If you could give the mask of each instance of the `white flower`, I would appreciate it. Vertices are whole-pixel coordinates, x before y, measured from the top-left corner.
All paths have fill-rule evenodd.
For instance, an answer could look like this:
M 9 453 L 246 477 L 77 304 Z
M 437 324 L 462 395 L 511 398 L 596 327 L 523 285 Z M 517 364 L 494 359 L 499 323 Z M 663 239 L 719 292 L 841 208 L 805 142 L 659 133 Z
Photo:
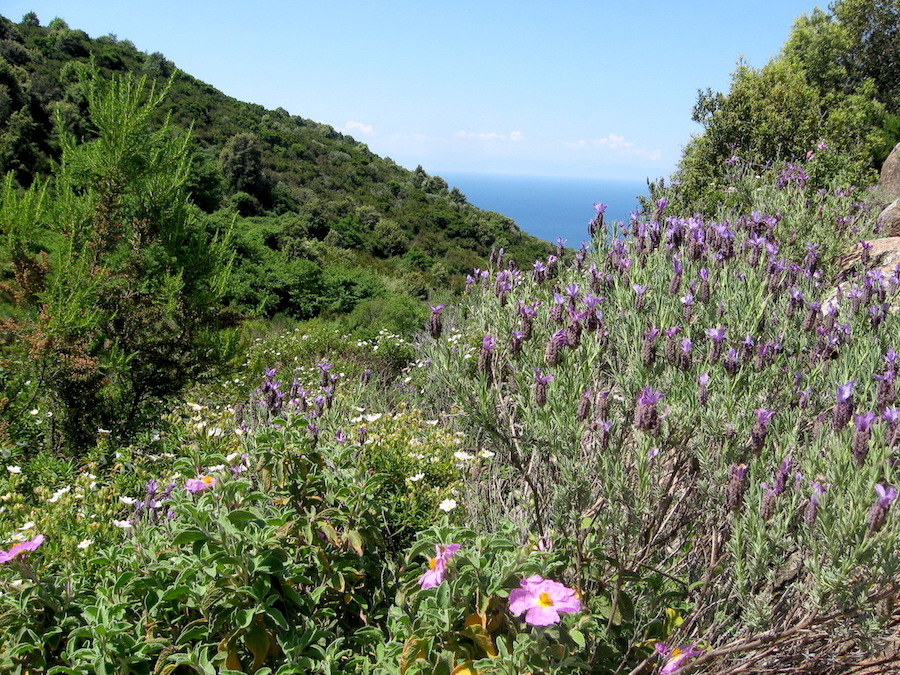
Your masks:
M 409 455 L 408 456 L 414 459 L 421 460 L 425 459 L 425 455 L 418 453 L 409 453 Z
M 412 482 L 416 482 L 424 478 L 424 473 L 418 473 L 408 479 Z
M 381 413 L 375 413 L 373 414 L 365 415 L 364 417 L 367 422 L 372 423 L 377 421 L 382 418 L 383 414 Z
M 438 508 L 445 512 L 449 512 L 456 508 L 457 504 L 456 500 L 452 499 L 445 499 L 439 504 Z
M 84 550 L 88 548 L 93 542 L 93 540 L 87 539 L 83 539 L 77 546 L 78 549 Z
M 113 519 L 112 522 L 113 525 L 127 531 L 133 529 L 133 524 L 126 520 L 117 520 Z
M 212 473 L 219 472 L 225 469 L 225 466 L 221 464 L 217 465 L 216 465 L 208 467 L 206 471 L 207 474 Z
M 486 458 L 488 459 L 494 457 L 495 453 L 491 451 L 485 449 L 481 449 L 478 454 L 479 457 Z
M 14 465 L 8 465 L 6 468 L 9 473 L 14 474 L 20 474 L 21 472 L 21 467 Z
M 124 504 L 130 506 L 135 504 L 137 500 L 134 498 L 129 497 L 125 496 L 120 496 L 119 501 Z
M 35 523 L 31 521 L 24 523 L 21 527 L 17 528 L 22 531 L 24 531 L 33 528 L 35 525 Z
M 454 451 L 454 457 L 459 460 L 463 462 L 473 460 L 474 456 L 467 452 L 463 451 Z
M 47 501 L 50 503 L 56 503 L 62 495 L 67 493 L 71 491 L 71 486 L 66 486 L 68 487 L 61 488 L 55 492 L 53 494 Z
M 241 452 L 234 452 L 230 454 L 225 458 L 228 463 L 230 463 L 241 456 Z
M 111 430 L 106 429 L 102 428 L 98 428 L 97 430 L 98 434 L 105 435 L 111 434 Z
M 219 437 L 223 436 L 224 432 L 222 428 L 218 427 L 211 427 L 207 429 L 207 436 L 212 437 Z
M 39 410 L 37 409 L 33 409 L 29 411 L 29 414 L 33 415 L 37 415 L 39 412 Z
M 438 424 L 439 420 L 435 419 L 436 420 L 427 420 L 426 419 L 425 424 L 432 426 L 434 426 Z

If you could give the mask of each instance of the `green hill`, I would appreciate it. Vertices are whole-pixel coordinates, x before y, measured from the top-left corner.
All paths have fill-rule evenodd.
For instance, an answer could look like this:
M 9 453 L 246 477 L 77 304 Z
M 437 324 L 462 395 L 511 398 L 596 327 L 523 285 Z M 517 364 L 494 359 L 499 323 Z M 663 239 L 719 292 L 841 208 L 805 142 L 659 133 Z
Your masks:
M 58 125 L 82 142 L 97 134 L 88 117 L 85 83 L 90 63 L 105 77 L 127 74 L 144 77 L 159 89 L 171 81 L 171 89 L 156 114 L 159 125 L 167 118 L 175 131 L 191 136 L 190 198 L 211 233 L 228 229 L 236 217 L 233 240 L 234 265 L 226 302 L 243 316 L 271 317 L 279 313 L 298 319 L 351 311 L 364 301 L 391 298 L 411 310 L 403 298 L 425 298 L 437 288 L 461 289 L 463 275 L 475 267 L 485 267 L 491 247 L 502 247 L 522 265 L 549 251 L 545 243 L 522 232 L 509 217 L 472 207 L 461 192 L 419 167 L 412 172 L 372 153 L 365 145 L 325 124 L 234 99 L 179 70 L 160 53 L 140 53 L 131 42 L 110 36 L 93 38 L 57 19 L 42 27 L 36 16 L 29 13 L 18 24 L 0 16 L 0 173 L 12 172 L 23 187 L 49 172 L 60 155 Z

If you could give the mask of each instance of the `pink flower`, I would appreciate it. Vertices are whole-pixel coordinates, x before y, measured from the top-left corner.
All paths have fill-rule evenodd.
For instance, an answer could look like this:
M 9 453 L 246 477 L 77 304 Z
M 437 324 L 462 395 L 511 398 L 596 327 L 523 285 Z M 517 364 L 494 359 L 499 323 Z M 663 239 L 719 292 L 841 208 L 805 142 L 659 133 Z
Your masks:
M 44 541 L 45 536 L 41 534 L 28 541 L 15 544 L 7 551 L 0 550 L 0 563 L 11 561 L 21 553 L 32 551 L 36 550 Z
M 560 612 L 577 612 L 581 610 L 580 602 L 576 595 L 576 591 L 552 580 L 544 579 L 538 575 L 533 575 L 520 581 L 520 587 L 511 591 L 509 597 L 509 611 L 516 616 L 525 613 L 525 622 L 531 625 L 544 626 L 555 624 L 561 620 Z
M 655 645 L 656 651 L 663 656 L 667 661 L 660 671 L 659 675 L 671 675 L 684 665 L 687 660 L 703 653 L 703 649 L 695 649 L 694 644 L 675 647 L 670 650 L 665 643 L 660 642 Z
M 216 481 L 215 477 L 208 475 L 204 475 L 193 479 L 188 479 L 185 483 L 185 487 L 188 492 L 194 493 L 203 491 L 215 485 Z
M 447 562 L 460 549 L 460 544 L 435 545 L 435 557 L 429 559 L 428 564 L 428 570 L 420 577 L 419 583 L 422 590 L 435 587 L 439 585 L 444 581 L 446 574 L 446 566 Z

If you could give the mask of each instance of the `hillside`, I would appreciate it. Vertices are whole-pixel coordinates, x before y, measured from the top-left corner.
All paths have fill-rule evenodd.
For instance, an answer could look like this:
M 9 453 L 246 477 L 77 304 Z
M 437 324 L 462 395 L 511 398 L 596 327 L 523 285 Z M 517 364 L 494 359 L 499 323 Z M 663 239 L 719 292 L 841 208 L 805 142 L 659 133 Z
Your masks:
M 234 99 L 181 71 L 161 54 L 140 53 L 131 42 L 110 36 L 94 38 L 56 18 L 45 27 L 32 13 L 17 24 L 0 16 L 0 174 L 12 171 L 22 187 L 49 173 L 60 153 L 57 123 L 79 140 L 89 140 L 95 133 L 88 118 L 85 85 L 92 62 L 103 78 L 128 74 L 145 78 L 159 90 L 171 86 L 155 117 L 160 125 L 167 117 L 175 133 L 191 134 L 190 194 L 198 213 L 210 232 L 233 228 L 234 267 L 228 295 L 229 305 L 244 316 L 270 317 L 279 313 L 298 319 L 351 310 L 367 298 L 427 297 L 435 288 L 461 289 L 463 275 L 475 267 L 485 267 L 491 247 L 502 247 L 523 265 L 548 251 L 546 244 L 520 231 L 510 218 L 469 205 L 461 192 L 419 167 L 412 172 L 372 153 L 365 145 L 325 124 Z

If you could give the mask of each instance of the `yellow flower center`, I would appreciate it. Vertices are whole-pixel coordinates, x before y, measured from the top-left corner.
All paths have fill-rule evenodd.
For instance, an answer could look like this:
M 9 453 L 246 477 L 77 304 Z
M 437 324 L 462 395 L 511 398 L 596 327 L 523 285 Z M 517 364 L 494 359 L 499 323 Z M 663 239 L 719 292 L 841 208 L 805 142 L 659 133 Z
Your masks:
M 429 569 L 433 570 L 436 569 L 437 558 L 430 558 L 428 562 Z
M 548 592 L 541 592 L 538 597 L 538 604 L 542 607 L 552 607 L 554 603 Z
M 213 477 L 209 476 L 210 475 L 206 475 L 202 477 L 202 482 L 207 485 L 208 485 L 212 484 L 214 480 Z

